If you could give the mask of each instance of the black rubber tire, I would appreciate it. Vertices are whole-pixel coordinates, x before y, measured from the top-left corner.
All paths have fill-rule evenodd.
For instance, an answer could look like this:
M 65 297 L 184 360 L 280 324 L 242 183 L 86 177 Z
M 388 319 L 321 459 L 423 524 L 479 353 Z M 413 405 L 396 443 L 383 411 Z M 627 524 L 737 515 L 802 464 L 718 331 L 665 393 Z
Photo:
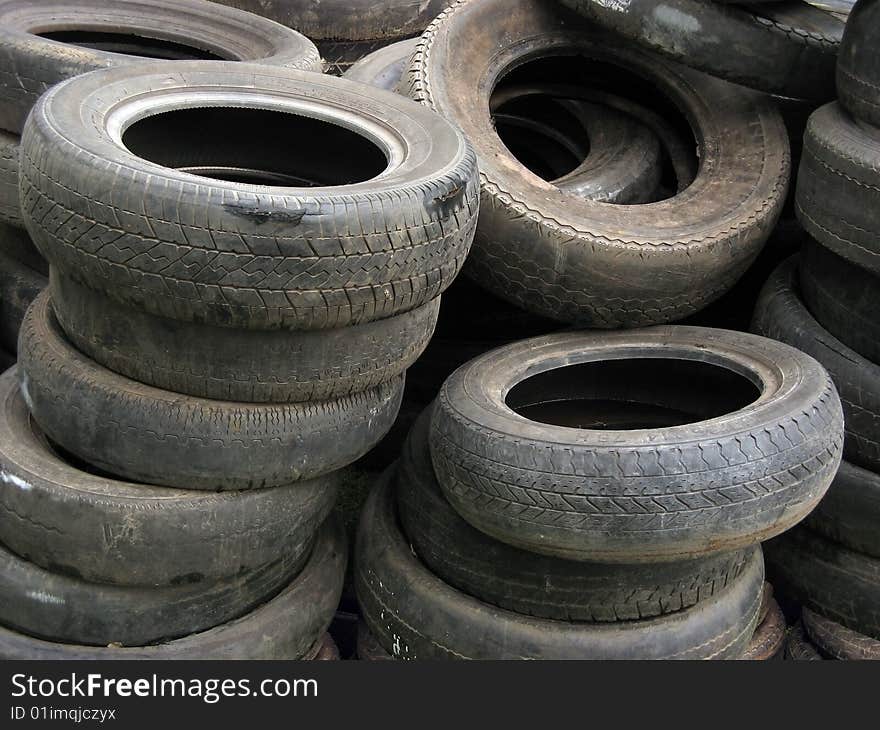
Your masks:
M 403 392 L 404 376 L 399 375 L 369 390 L 332 400 L 302 403 L 258 404 L 197 398 L 155 388 L 116 374 L 87 358 L 67 342 L 51 310 L 48 291 L 36 299 L 24 319 L 19 340 L 19 374 L 32 417 L 49 438 L 70 453 L 104 471 L 134 481 L 185 489 L 241 490 L 279 486 L 333 472 L 359 459 L 381 440 L 396 418 Z
M 880 640 L 880 559 L 852 551 L 837 543 L 830 541 L 803 527 L 800 527 L 764 544 L 768 573 L 778 592 L 789 596 L 818 613 L 855 631 Z
M 281 403 L 326 400 L 350 396 L 399 377 L 423 352 L 434 331 L 440 304 L 439 297 L 415 309 L 385 319 L 333 330 L 295 331 L 239 330 L 170 320 L 115 301 L 56 272 L 51 276 L 50 291 L 54 314 L 66 336 L 79 351 L 110 370 L 156 388 L 204 398 L 255 403 Z
M 171 489 L 118 481 L 80 470 L 62 459 L 35 428 L 18 385 L 18 375 L 14 367 L 0 377 L 0 538 L 0 542 L 21 557 L 45 569 L 75 576 L 90 582 L 140 586 L 161 586 L 236 576 L 272 563 L 285 553 L 292 560 L 307 550 L 317 527 L 333 507 L 337 493 L 338 477 L 334 475 L 278 488 L 232 493 L 218 493 Z
M 15 259 L 43 276 L 47 279 L 49 273 L 48 264 L 34 246 L 25 229 L 0 223 L 0 254 Z
M 789 529 L 807 515 L 826 492 L 841 459 L 843 422 L 840 404 L 829 376 L 815 360 L 787 346 L 748 334 L 694 327 L 670 326 L 611 333 L 569 332 L 522 341 L 492 351 L 459 368 L 442 386 L 432 418 L 430 445 L 437 478 L 452 506 L 474 526 L 495 538 L 526 550 L 578 560 L 634 563 L 682 560 L 745 547 Z M 599 402 L 648 404 L 688 415 L 683 425 L 605 424 L 594 425 L 590 417 L 572 427 L 534 420 L 514 410 L 546 402 L 570 402 L 574 407 L 599 398 Z M 671 371 L 637 369 L 641 358 L 671 358 Z M 548 379 L 512 397 L 514 387 L 538 375 L 559 370 Z M 742 395 L 731 401 L 718 396 L 740 386 Z M 731 371 L 745 380 L 718 380 Z
M 390 91 L 396 91 L 404 71 L 409 65 L 410 58 L 418 42 L 418 38 L 412 38 L 387 45 L 364 56 L 350 66 L 342 75 L 346 78 Z
M 20 137 L 0 130 L 0 223 L 11 225 L 23 229 L 24 224 L 20 209 L 18 183 L 19 157 Z
M 258 329 L 318 329 L 343 327 L 406 312 L 434 299 L 453 280 L 470 248 L 478 210 L 478 182 L 475 156 L 464 136 L 446 121 L 396 94 L 337 78 L 254 65 L 213 62 L 179 62 L 171 81 L 165 64 L 145 64 L 82 76 L 45 94 L 31 116 L 22 143 L 21 193 L 23 213 L 35 244 L 60 271 L 112 297 L 158 315 L 219 326 Z M 262 145 L 259 133 L 231 139 L 221 117 L 238 109 L 252 110 L 266 106 L 311 121 L 317 113 L 334 121 L 321 128 L 360 137 L 371 152 L 360 159 L 339 159 L 347 176 L 359 171 L 371 178 L 362 182 L 309 188 L 255 185 L 211 179 L 173 169 L 188 155 L 186 166 L 215 165 L 218 159 L 202 157 L 220 151 L 222 165 L 273 165 L 280 148 Z M 214 131 L 198 127 L 143 143 L 173 166 L 164 167 L 136 156 L 116 140 L 96 114 L 79 115 L 85 107 L 113 111 L 113 118 L 143 115 L 143 108 L 190 107 L 195 87 L 203 94 L 218 94 L 224 99 Z M 316 165 L 311 177 L 330 168 L 326 149 L 310 141 L 310 145 L 291 145 L 291 164 Z M 363 165 L 381 158 L 388 167 L 377 176 Z M 186 145 L 187 131 L 200 135 L 199 145 Z M 113 206 L 94 202 L 113 199 Z
M 844 19 L 798 0 L 790 0 L 751 8 L 731 6 L 697 0 L 634 0 L 622 3 L 611 0 L 561 0 L 566 4 L 603 26 L 656 52 L 720 78 L 770 93 L 791 97 L 826 101 L 835 97 L 835 62 L 845 23 Z
M 263 64 L 320 72 L 322 68 L 319 52 L 313 43 L 300 33 L 264 19 L 201 0 L 151 0 L 149 4 L 134 0 L 116 0 L 111 4 L 95 0 L 42 0 L 38 4 L 26 0 L 1 0 L 0 5 L 0 129 L 21 134 L 28 113 L 42 94 L 60 81 L 97 69 L 143 63 L 144 57 L 138 54 L 137 42 L 153 39 L 175 43 L 188 49 L 168 56 L 184 58 L 221 58 L 237 61 L 258 61 Z M 101 44 L 79 45 L 51 40 L 47 34 L 71 31 L 118 34 L 137 38 L 132 46 L 111 42 L 107 47 L 114 51 L 101 50 Z
M 413 554 L 396 521 L 391 485 L 387 479 L 372 492 L 362 514 L 355 554 L 355 585 L 365 622 L 382 647 L 396 658 L 415 659 L 462 658 L 485 659 L 661 659 L 736 658 L 744 652 L 757 624 L 762 593 L 763 571 L 760 547 L 751 548 L 749 562 L 735 582 L 694 608 L 658 618 L 602 624 L 539 619 L 496 608 L 456 590 L 431 574 Z
M 381 647 L 364 622 L 361 619 L 358 623 L 357 636 L 357 647 L 356 652 L 358 660 L 367 661 L 386 660 L 393 660 L 393 658 L 386 650 Z
M 809 640 L 805 633 L 802 622 L 798 621 L 789 633 L 786 643 L 785 652 L 785 659 L 797 661 L 812 661 L 824 659 L 816 648 Z
M 401 525 L 417 556 L 433 574 L 456 589 L 487 603 L 521 614 L 564 621 L 609 622 L 646 619 L 687 609 L 723 590 L 739 576 L 749 557 L 746 552 L 720 553 L 696 560 L 654 565 L 612 565 L 571 561 L 523 551 L 491 538 L 472 527 L 455 512 L 444 496 L 431 465 L 428 441 L 430 410 L 425 410 L 411 431 L 403 450 L 394 479 Z
M 875 0 L 859 0 L 852 9 L 839 51 L 836 77 L 838 96 L 841 104 L 854 116 L 876 127 L 880 127 L 880 58 L 877 53 L 877 48 L 880 43 L 880 3 Z
M 804 301 L 809 311 L 828 332 L 861 355 L 876 364 L 880 364 L 880 323 L 876 314 L 880 311 L 880 274 L 874 274 L 838 255 L 814 241 L 810 241 L 801 252 L 799 271 L 799 282 Z
M 822 107 L 811 115 L 804 139 L 804 150 L 798 174 L 796 192 L 796 213 L 804 228 L 812 237 L 835 253 L 880 276 L 880 181 L 880 131 L 855 122 L 837 102 Z
M 876 471 L 880 469 L 880 367 L 862 357 L 827 332 L 811 315 L 802 301 L 797 286 L 797 257 L 788 260 L 778 267 L 765 284 L 757 302 L 752 325 L 753 331 L 788 344 L 815 358 L 828 370 L 839 394 L 845 418 L 844 458 L 856 465 Z
M 531 0 L 485 0 L 475 3 L 457 2 L 430 25 L 420 41 L 406 78 L 409 95 L 458 123 L 477 150 L 481 179 L 481 218 L 466 272 L 490 291 L 531 312 L 591 327 L 630 327 L 676 320 L 700 310 L 728 290 L 753 261 L 775 225 L 785 199 L 790 167 L 789 145 L 784 125 L 774 103 L 749 91 L 610 41 L 606 35 L 554 3 Z M 522 61 L 573 54 L 619 66 L 636 75 L 687 118 L 699 143 L 701 162 L 695 181 L 677 196 L 645 206 L 612 206 L 605 203 L 573 199 L 513 160 L 484 111 L 493 82 Z
M 767 612 L 757 627 L 746 651 L 740 659 L 755 661 L 782 659 L 786 641 L 786 624 L 784 615 L 775 600 L 770 599 Z
M 843 461 L 831 486 L 815 510 L 808 517 L 806 523 L 809 527 L 822 535 L 851 549 L 880 559 L 880 488 L 880 475 Z
M 49 641 L 100 646 L 116 645 L 135 646 L 162 642 L 205 630 L 240 617 L 277 594 L 304 566 L 310 553 L 298 551 L 294 562 L 282 556 L 269 564 L 244 573 L 213 581 L 201 581 L 161 587 L 139 587 L 104 585 L 88 582 L 60 573 L 50 572 L 20 558 L 0 547 L 0 626 Z
M 802 620 L 806 634 L 823 655 L 835 660 L 880 660 L 880 641 L 851 630 L 804 607 Z
M 0 250 L 0 348 L 16 354 L 20 327 L 30 304 L 49 283 L 44 276 Z
M 157 645 L 145 647 L 95 647 L 49 642 L 0 627 L 0 658 L 40 660 L 77 659 L 99 660 L 108 659 L 296 659 L 310 656 L 329 625 L 340 596 L 347 555 L 344 533 L 340 526 L 330 520 L 319 530 L 314 548 L 303 570 L 275 597 L 241 617 L 206 631 Z

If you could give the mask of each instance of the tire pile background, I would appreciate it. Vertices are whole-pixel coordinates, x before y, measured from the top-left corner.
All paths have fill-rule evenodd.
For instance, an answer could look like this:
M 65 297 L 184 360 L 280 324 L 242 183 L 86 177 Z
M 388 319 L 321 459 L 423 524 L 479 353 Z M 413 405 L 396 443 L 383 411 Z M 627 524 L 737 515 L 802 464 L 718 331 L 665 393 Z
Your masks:
M 652 0 L 457 0 L 419 4 L 234 0 L 46 3 L 0 0 L 0 256 L 0 368 L 0 411 L 0 656 L 18 657 L 336 658 L 328 627 L 347 658 L 782 658 L 864 658 L 880 656 L 878 513 L 880 388 L 877 319 L 880 62 L 875 51 L 880 2 L 861 0 L 848 18 L 798 1 L 743 6 L 702 0 Z M 109 33 L 76 30 L 100 6 Z M 353 569 L 347 573 L 345 535 L 359 522 Z M 673 322 L 691 325 L 611 332 Z

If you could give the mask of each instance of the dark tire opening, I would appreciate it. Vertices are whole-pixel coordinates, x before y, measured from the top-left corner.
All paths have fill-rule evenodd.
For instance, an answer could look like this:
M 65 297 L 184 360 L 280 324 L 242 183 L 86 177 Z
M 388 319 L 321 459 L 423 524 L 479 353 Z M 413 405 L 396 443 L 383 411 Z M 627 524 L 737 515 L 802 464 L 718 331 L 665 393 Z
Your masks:
M 377 176 L 387 167 L 387 160 L 382 150 L 367 138 L 338 125 L 297 114 L 260 109 L 228 107 L 209 107 L 176 110 L 159 114 L 137 121 L 124 132 L 123 143 L 130 152 L 154 163 L 215 179 L 273 186 L 335 186 L 365 181 Z
M 226 58 L 205 49 L 173 41 L 147 37 L 131 32 L 127 33 L 123 32 L 119 33 L 72 29 L 37 33 L 39 37 L 80 47 L 101 51 L 155 59 L 172 60 L 238 60 L 233 58 Z
M 518 117 L 548 126 L 559 136 L 580 142 L 584 152 L 564 174 L 571 171 L 584 160 L 591 147 L 587 131 L 574 115 L 563 112 L 563 105 L 575 101 L 587 101 L 606 105 L 653 129 L 663 142 L 662 185 L 657 200 L 671 197 L 686 187 L 692 180 L 680 181 L 676 170 L 686 167 L 696 172 L 698 165 L 696 140 L 692 127 L 680 109 L 650 81 L 618 66 L 578 55 L 567 55 L 542 58 L 528 62 L 501 76 L 490 97 L 490 106 L 499 136 L 514 156 L 531 171 L 548 180 L 546 167 L 534 161 L 542 148 L 533 141 L 528 145 L 511 136 L 509 129 L 498 123 L 497 113 L 509 114 L 511 106 L 515 106 Z M 681 160 L 682 150 L 686 150 L 689 160 Z M 662 123 L 663 129 L 655 128 Z
M 524 418 L 551 425 L 598 430 L 628 430 L 677 426 L 717 417 L 745 408 L 760 396 L 759 388 L 746 377 L 726 368 L 698 361 L 661 358 L 643 358 L 622 360 L 608 360 L 557 368 L 529 377 L 512 388 L 506 398 L 506 405 Z

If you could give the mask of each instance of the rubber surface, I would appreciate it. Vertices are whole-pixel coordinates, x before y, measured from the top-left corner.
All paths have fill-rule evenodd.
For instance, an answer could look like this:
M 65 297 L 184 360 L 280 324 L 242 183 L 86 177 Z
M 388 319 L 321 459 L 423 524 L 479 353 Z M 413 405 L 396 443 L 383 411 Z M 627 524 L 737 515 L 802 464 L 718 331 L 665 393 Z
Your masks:
M 756 629 L 748 648 L 741 658 L 745 660 L 757 661 L 781 659 L 783 655 L 786 641 L 786 627 L 785 618 L 777 603 L 771 599 L 768 606 L 769 610 Z
M 404 71 L 416 46 L 418 39 L 414 38 L 390 44 L 368 54 L 350 66 L 342 75 L 346 78 L 390 91 L 396 91 Z
M 803 612 L 803 623 L 807 635 L 823 654 L 837 660 L 880 660 L 880 641 L 860 634 L 805 608 Z
M 24 226 L 20 210 L 18 184 L 19 154 L 20 137 L 0 130 L 0 222 L 20 228 Z
M 880 38 L 880 3 L 875 0 L 859 0 L 850 14 L 850 19 L 845 30 L 838 56 L 836 83 L 840 103 L 856 117 L 876 127 L 880 127 L 880 60 L 876 51 Z
M 802 622 L 799 621 L 791 630 L 787 638 L 785 650 L 785 659 L 799 661 L 808 661 L 823 660 L 822 656 L 809 640 L 805 633 Z
M 26 312 L 31 303 L 48 284 L 44 276 L 0 249 L 0 347 L 12 353 L 17 352 L 19 331 Z

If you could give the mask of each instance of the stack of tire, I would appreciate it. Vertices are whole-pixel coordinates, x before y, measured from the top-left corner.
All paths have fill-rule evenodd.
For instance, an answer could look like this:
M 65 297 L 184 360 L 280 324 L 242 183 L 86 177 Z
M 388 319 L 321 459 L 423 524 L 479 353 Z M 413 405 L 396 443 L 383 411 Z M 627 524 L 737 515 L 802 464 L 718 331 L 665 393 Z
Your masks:
M 203 0 L 153 0 L 148 4 L 131 0 L 94 1 L 90 0 L 52 0 L 36 3 L 25 0 L 0 0 L 0 365 L 4 370 L 14 359 L 19 327 L 28 305 L 47 284 L 48 265 L 33 246 L 25 230 L 19 203 L 18 179 L 20 137 L 26 117 L 41 94 L 60 81 L 91 70 L 140 62 L 145 58 L 224 58 L 321 71 L 321 61 L 317 48 L 301 34 L 260 17 L 232 9 L 220 8 Z
M 839 389 L 846 420 L 844 461 L 830 491 L 803 527 L 767 545 L 767 553 L 777 589 L 803 605 L 803 624 L 794 637 L 793 658 L 880 659 L 880 330 L 878 326 L 878 289 L 880 285 L 880 141 L 880 2 L 861 0 L 855 5 L 847 25 L 837 67 L 838 101 L 818 109 L 809 119 L 797 184 L 797 214 L 812 239 L 798 257 L 783 264 L 767 282 L 756 311 L 754 330 L 808 352 L 825 366 Z
M 673 326 L 613 333 L 565 333 L 525 340 L 487 353 L 455 371 L 413 429 L 398 464 L 373 491 L 363 512 L 355 553 L 355 581 L 365 623 L 358 650 L 362 658 L 602 659 L 769 658 L 781 654 L 785 622 L 765 586 L 761 542 L 799 522 L 823 496 L 838 468 L 844 437 L 840 402 L 828 374 L 814 359 L 784 344 L 749 334 L 700 328 Z
M 401 96 L 320 74 L 246 63 L 167 61 L 115 66 L 75 77 L 45 92 L 28 117 L 21 140 L 20 203 L 27 230 L 50 265 L 50 287 L 33 302 L 20 329 L 18 366 L 0 377 L 0 583 L 0 655 L 8 657 L 302 658 L 316 654 L 339 599 L 347 556 L 343 531 L 328 515 L 335 501 L 340 469 L 370 450 L 395 420 L 407 368 L 431 338 L 442 292 L 455 277 L 470 247 L 479 205 L 475 158 L 463 135 L 439 116 Z

